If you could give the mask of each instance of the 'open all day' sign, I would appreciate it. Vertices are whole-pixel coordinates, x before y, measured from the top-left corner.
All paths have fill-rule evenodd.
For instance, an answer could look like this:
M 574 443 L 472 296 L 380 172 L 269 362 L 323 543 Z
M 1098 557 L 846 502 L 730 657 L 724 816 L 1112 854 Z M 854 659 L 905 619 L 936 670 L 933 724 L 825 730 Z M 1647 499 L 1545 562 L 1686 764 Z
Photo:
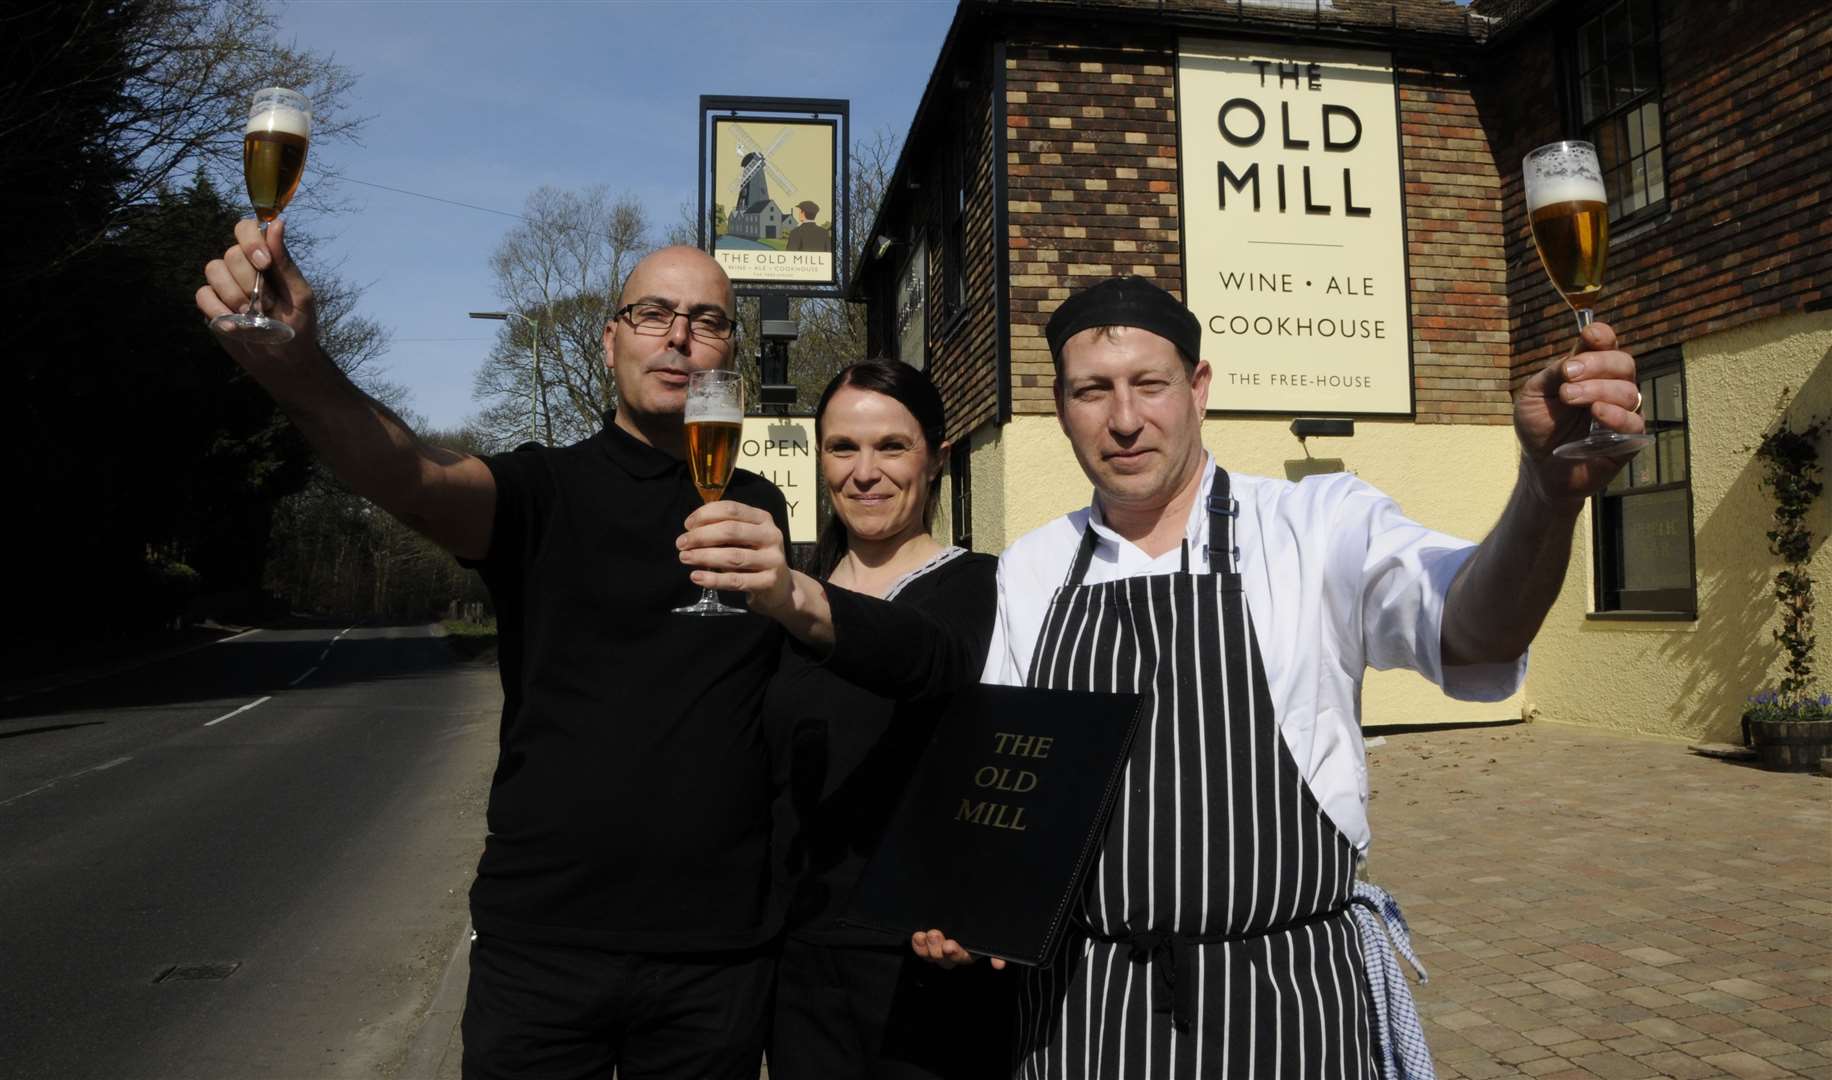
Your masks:
M 791 543 L 813 543 L 816 539 L 816 499 L 817 469 L 814 448 L 814 422 L 812 418 L 800 417 L 751 416 L 744 419 L 737 467 L 753 472 L 774 483 L 782 492 L 787 502 Z

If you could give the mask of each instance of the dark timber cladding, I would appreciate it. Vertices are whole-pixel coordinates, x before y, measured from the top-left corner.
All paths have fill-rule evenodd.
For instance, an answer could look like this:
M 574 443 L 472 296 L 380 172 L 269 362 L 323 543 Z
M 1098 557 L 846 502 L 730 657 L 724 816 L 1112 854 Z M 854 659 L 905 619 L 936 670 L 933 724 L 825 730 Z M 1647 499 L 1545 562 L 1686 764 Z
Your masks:
M 994 88 L 1000 80 L 993 67 L 995 50 L 989 38 L 961 41 L 963 15 L 958 12 L 866 241 L 849 297 L 867 302 L 868 351 L 874 356 L 896 355 L 896 282 L 914 252 L 922 251 L 926 267 L 925 357 L 898 357 L 924 363 L 947 403 L 948 438 L 954 440 L 1000 418 L 998 311 L 994 149 L 997 139 Z M 953 240 L 949 200 L 958 200 L 960 225 Z M 958 259 L 950 260 L 949 243 L 959 243 Z M 958 291 L 951 286 L 953 274 L 961 274 Z
M 1528 148 L 1580 134 L 1570 88 L 1573 29 L 1610 7 L 1609 0 L 1424 0 L 1307 2 L 1164 0 L 964 0 L 951 27 L 867 246 L 852 296 L 868 301 L 875 353 L 894 349 L 894 282 L 916 240 L 927 254 L 926 359 L 948 402 L 955 438 L 1001 416 L 1001 392 L 1016 414 L 1051 412 L 1051 366 L 1041 327 L 1068 292 L 1117 273 L 1139 273 L 1182 293 L 1184 221 L 1178 144 L 1177 45 L 1180 35 L 1377 49 L 1393 53 L 1401 150 L 1415 420 L 1422 423 L 1508 423 L 1510 383 L 1568 346 L 1570 314 L 1548 286 L 1531 246 L 1518 166 Z M 1825 303 L 1832 222 L 1822 203 L 1832 123 L 1825 73 L 1832 64 L 1832 4 L 1741 4 L 1733 17 L 1710 0 L 1640 0 L 1658 13 L 1666 197 L 1612 227 L 1610 266 L 1598 312 L 1643 354 L 1720 329 Z M 951 155 L 965 164 L 964 235 L 954 269 L 946 246 Z

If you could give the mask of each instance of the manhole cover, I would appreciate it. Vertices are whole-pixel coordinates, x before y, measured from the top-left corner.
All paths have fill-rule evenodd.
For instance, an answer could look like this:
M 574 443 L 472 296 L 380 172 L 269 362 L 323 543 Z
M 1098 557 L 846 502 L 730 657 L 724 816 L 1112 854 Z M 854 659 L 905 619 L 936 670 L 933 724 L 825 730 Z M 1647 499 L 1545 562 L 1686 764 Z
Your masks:
M 231 962 L 183 964 L 171 965 L 163 969 L 152 981 L 156 984 L 170 981 L 193 980 L 221 980 L 227 978 L 240 968 L 240 960 Z

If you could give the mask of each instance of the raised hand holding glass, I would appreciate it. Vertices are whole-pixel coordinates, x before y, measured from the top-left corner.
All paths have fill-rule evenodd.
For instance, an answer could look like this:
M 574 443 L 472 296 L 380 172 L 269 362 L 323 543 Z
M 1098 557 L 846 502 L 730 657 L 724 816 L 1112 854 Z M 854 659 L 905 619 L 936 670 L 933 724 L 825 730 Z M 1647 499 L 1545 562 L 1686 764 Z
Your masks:
M 244 177 L 263 238 L 269 223 L 278 217 L 298 188 L 308 150 L 312 117 L 309 99 L 294 90 L 272 86 L 257 92 L 244 130 Z M 262 344 L 282 344 L 292 339 L 293 331 L 285 323 L 266 317 L 261 308 L 261 296 L 265 275 L 258 271 L 246 312 L 225 314 L 212 321 L 212 328 L 226 337 Z
M 1580 334 L 1593 320 L 1592 299 L 1601 289 L 1607 254 L 1608 222 L 1607 194 L 1594 146 L 1586 142 L 1566 141 L 1545 145 L 1530 152 L 1523 161 L 1525 197 L 1535 246 L 1550 280 L 1575 313 Z M 1592 419 L 1588 436 L 1556 447 L 1553 454 L 1563 458 L 1611 457 L 1633 453 L 1653 442 L 1651 436 L 1619 433 Z

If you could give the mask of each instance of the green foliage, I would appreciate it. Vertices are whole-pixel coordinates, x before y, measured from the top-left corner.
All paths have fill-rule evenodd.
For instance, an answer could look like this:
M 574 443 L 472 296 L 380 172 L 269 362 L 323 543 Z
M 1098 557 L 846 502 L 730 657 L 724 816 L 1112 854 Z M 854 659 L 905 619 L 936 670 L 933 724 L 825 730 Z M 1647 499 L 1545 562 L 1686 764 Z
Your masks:
M 423 619 L 443 613 L 452 602 L 488 599 L 478 575 L 461 567 L 447 552 L 347 489 L 321 465 L 314 465 L 304 488 L 280 500 L 274 510 L 271 550 L 262 580 L 266 591 L 286 598 L 293 608 L 311 612 L 391 619 Z M 472 432 L 421 431 L 422 438 L 435 445 L 475 453 L 482 450 Z
M 128 603 L 141 609 L 143 622 L 152 623 L 168 617 L 174 612 L 182 611 L 197 592 L 202 579 L 197 571 L 185 563 L 174 560 L 165 554 L 149 553 L 146 560 L 141 591 Z
M 456 656 L 469 660 L 493 660 L 498 642 L 498 633 L 494 617 L 481 622 L 453 619 L 444 620 L 443 625 L 446 632 L 446 643 Z
M 118 214 L 106 238 L 25 286 L 14 335 L 12 371 L 24 389 L 4 410 L 18 465 L 17 498 L 30 525 L 22 545 L 31 569 L 21 594 L 25 634 L 78 637 L 97 631 L 130 633 L 171 622 L 192 598 L 223 597 L 231 607 L 247 608 L 259 584 L 272 502 L 303 484 L 309 465 L 306 447 L 263 390 L 243 375 L 214 340 L 192 305 L 199 267 L 216 255 L 240 214 L 201 178 L 182 191 L 162 191 L 152 204 Z M 196 572 L 192 587 L 182 590 L 148 582 L 147 552 Z
M 1763 467 L 1762 486 L 1775 498 L 1774 527 L 1767 532 L 1771 551 L 1786 564 L 1777 574 L 1773 593 L 1782 610 L 1782 626 L 1772 633 L 1786 657 L 1784 675 L 1777 688 L 1780 702 L 1794 702 L 1807 692 L 1812 676 L 1811 652 L 1815 644 L 1813 580 L 1807 566 L 1811 553 L 1813 536 L 1806 517 L 1823 490 L 1819 441 L 1828 424 L 1826 417 L 1815 417 L 1799 428 L 1793 427 L 1785 409 L 1787 391 L 1783 391 L 1783 415 L 1752 451 Z
M 482 637 L 495 638 L 498 633 L 496 622 L 493 617 L 480 622 L 457 619 L 449 619 L 443 620 L 444 629 L 449 636 L 466 637 Z
M 17 577 L 6 640 L 41 643 L 137 633 L 192 614 L 226 613 L 256 603 L 273 503 L 304 483 L 310 467 L 305 445 L 266 395 L 225 356 L 192 304 L 203 264 L 220 255 L 242 213 L 241 194 L 209 181 L 235 175 L 242 116 L 254 88 L 278 83 L 306 87 L 315 99 L 318 135 L 333 138 L 357 122 L 337 116 L 348 73 L 278 40 L 277 22 L 266 0 L 122 0 L 114 3 L 40 4 L 0 22 L 0 195 L 8 208 L 7 256 L 0 273 L 8 298 L 9 393 L 0 396 L 0 421 L 12 452 Z

